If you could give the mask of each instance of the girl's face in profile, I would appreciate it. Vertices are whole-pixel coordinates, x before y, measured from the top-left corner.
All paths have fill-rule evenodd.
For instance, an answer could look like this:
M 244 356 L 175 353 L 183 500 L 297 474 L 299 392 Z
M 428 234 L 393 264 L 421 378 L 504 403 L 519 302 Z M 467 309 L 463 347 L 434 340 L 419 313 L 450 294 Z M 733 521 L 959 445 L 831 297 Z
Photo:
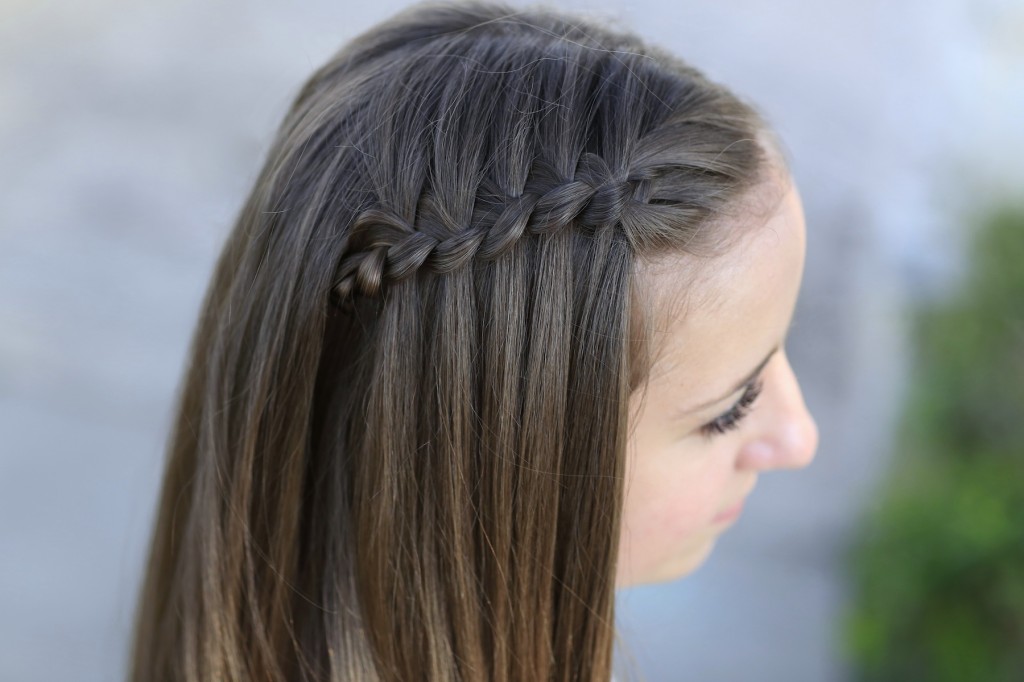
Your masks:
M 671 580 L 695 570 L 710 553 L 718 536 L 734 521 L 762 470 L 805 467 L 813 459 L 818 439 L 816 424 L 807 410 L 784 348 L 802 277 L 805 249 L 805 221 L 796 187 L 787 181 L 786 193 L 765 225 L 754 229 L 726 254 L 713 260 L 713 272 L 699 284 L 686 309 L 662 331 L 663 351 L 653 368 L 646 396 L 640 391 L 631 397 L 630 434 L 627 452 L 625 497 L 617 587 Z M 661 275 L 663 287 L 671 287 L 671 276 Z

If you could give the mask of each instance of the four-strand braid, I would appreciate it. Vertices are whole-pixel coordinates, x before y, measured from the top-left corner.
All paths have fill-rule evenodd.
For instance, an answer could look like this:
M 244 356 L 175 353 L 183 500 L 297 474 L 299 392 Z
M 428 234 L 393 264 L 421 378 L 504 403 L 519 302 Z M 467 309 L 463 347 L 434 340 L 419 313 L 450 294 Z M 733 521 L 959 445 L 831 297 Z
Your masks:
M 467 265 L 471 260 L 495 260 L 526 234 L 541 235 L 575 224 L 578 228 L 593 232 L 618 226 L 627 212 L 646 204 L 650 185 L 643 173 L 631 172 L 625 177 L 616 177 L 603 158 L 590 152 L 581 155 L 573 178 L 563 182 L 553 182 L 551 169 L 536 163 L 520 196 L 506 198 L 491 196 L 481 187 L 477 202 L 489 205 L 467 226 L 441 225 L 445 211 L 436 209 L 429 194 L 420 200 L 415 220 L 410 222 L 386 206 L 373 206 L 362 211 L 354 220 L 345 252 L 340 262 L 332 293 L 335 303 L 348 310 L 355 295 L 374 297 L 389 283 L 404 279 L 422 269 L 435 274 L 449 273 Z

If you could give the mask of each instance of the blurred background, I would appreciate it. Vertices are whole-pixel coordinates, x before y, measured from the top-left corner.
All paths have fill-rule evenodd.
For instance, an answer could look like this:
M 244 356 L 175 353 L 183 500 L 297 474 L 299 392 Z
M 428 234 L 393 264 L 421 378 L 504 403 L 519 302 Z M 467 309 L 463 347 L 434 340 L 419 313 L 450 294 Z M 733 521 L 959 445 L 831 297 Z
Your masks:
M 869 680 L 1024 680 L 1024 212 L 1024 5 L 1004 0 L 872 0 L 687 2 L 552 2 L 621 24 L 668 48 L 759 105 L 784 139 L 805 204 L 809 234 L 807 272 L 789 352 L 821 431 L 819 456 L 807 470 L 764 475 L 743 514 L 703 567 L 683 581 L 620 592 L 620 660 L 650 680 L 805 682 Z M 302 81 L 347 39 L 404 6 L 407 2 L 169 2 L 0 0 L 0 681 L 113 680 L 122 676 L 133 608 L 159 483 L 165 436 L 188 342 L 212 265 L 279 121 Z

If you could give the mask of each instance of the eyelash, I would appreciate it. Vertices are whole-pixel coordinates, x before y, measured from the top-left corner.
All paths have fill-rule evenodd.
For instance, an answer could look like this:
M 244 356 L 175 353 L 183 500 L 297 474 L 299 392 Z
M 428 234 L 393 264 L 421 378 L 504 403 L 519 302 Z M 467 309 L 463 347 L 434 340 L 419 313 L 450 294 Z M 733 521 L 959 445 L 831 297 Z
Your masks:
M 763 382 L 759 379 L 753 383 L 748 385 L 744 393 L 736 404 L 725 413 L 699 428 L 701 432 L 706 437 L 710 438 L 737 428 L 742 419 L 748 415 L 754 403 L 763 390 Z

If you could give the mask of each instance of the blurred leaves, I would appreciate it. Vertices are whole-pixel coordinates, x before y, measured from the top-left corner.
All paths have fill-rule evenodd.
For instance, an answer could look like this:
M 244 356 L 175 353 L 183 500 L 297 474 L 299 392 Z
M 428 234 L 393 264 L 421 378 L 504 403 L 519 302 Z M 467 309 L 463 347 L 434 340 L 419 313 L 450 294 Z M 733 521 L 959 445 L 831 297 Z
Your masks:
M 1006 207 L 981 220 L 972 247 L 969 273 L 957 297 L 917 313 L 914 323 L 915 365 L 893 470 L 863 522 L 849 555 L 853 606 L 846 623 L 846 642 L 859 679 L 872 682 L 918 680 L 945 682 L 1023 680 L 1024 676 L 1024 207 Z

